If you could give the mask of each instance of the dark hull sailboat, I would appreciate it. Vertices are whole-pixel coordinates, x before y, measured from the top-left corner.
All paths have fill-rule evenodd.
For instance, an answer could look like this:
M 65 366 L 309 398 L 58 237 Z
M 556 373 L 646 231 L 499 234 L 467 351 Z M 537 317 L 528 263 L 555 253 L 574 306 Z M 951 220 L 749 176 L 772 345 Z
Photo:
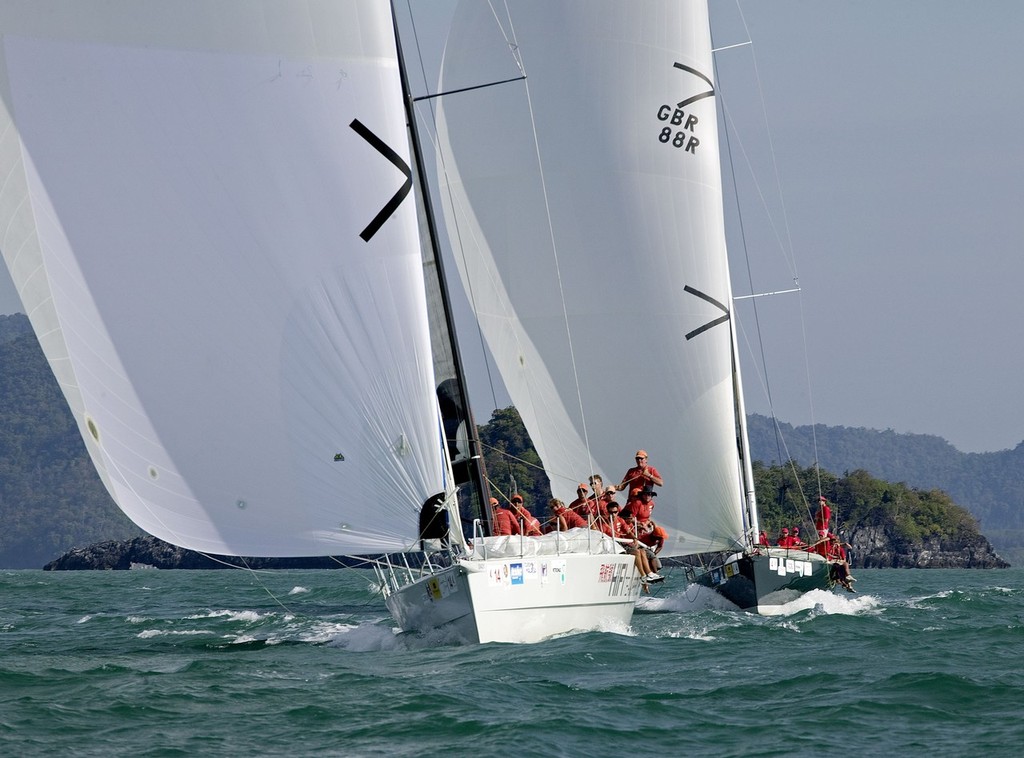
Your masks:
M 689 571 L 695 583 L 712 589 L 743 610 L 764 615 L 775 615 L 784 612 L 782 607 L 811 590 L 828 590 L 837 583 L 834 577 L 835 565 L 816 553 L 791 548 L 762 548 L 759 552 L 733 555 L 719 566 Z

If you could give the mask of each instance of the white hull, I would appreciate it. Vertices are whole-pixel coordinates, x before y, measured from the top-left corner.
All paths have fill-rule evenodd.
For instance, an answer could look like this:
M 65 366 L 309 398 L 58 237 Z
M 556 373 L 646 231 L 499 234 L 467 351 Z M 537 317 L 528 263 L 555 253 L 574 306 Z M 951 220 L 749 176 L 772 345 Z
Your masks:
M 600 629 L 625 629 L 629 624 L 642 587 L 632 556 L 624 554 L 566 554 L 554 555 L 460 560 L 454 565 L 401 587 L 386 598 L 387 607 L 403 631 L 425 632 L 436 629 L 448 630 L 465 643 L 507 642 L 530 643 L 561 634 Z

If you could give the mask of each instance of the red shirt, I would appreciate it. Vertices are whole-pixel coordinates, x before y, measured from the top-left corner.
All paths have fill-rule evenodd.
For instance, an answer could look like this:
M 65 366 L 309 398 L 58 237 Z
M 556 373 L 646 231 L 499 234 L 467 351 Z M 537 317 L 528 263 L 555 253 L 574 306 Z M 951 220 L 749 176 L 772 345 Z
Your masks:
M 634 466 L 628 470 L 621 481 L 627 488 L 631 489 L 635 487 L 653 486 L 657 486 L 654 479 L 661 480 L 662 478 L 655 467 L 648 465 L 645 473 L 645 468 L 638 466 Z
M 648 521 L 639 525 L 639 541 L 645 545 L 653 549 L 655 553 L 659 553 L 668 537 L 666 530 L 652 522 Z
M 640 499 L 631 501 L 632 505 L 631 509 L 631 515 L 639 521 L 648 521 L 651 517 L 655 501 L 653 496 L 649 497 L 644 497 L 642 495 Z
M 586 517 L 589 513 L 589 499 L 585 497 L 580 497 L 568 504 L 568 508 L 580 515 Z
M 523 530 L 522 533 L 529 536 L 537 536 L 541 535 L 540 521 L 532 515 L 523 505 L 514 506 L 516 512 L 515 516 L 517 520 L 521 518 L 523 522 L 522 526 Z
M 830 508 L 825 502 L 821 502 L 818 513 L 816 514 L 815 521 L 815 527 L 820 532 L 827 532 L 830 521 Z
M 587 522 L 584 518 L 574 511 L 567 508 L 556 515 L 552 523 L 548 529 L 549 532 L 554 531 L 565 531 L 569 529 L 587 526 Z
M 616 514 L 613 518 L 610 515 L 600 521 L 599 526 L 600 530 L 607 535 L 614 538 L 635 539 L 635 536 L 629 523 Z
M 517 518 L 509 508 L 500 507 L 495 510 L 493 528 L 493 536 L 502 536 L 517 535 L 521 533 Z
M 829 533 L 828 552 L 828 558 L 846 560 L 846 552 L 841 542 L 835 534 Z

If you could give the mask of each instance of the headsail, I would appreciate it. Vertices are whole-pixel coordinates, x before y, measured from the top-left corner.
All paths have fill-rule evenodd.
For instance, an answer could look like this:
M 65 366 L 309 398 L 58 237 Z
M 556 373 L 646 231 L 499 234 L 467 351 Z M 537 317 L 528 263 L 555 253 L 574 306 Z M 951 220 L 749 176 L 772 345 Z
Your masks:
M 179 545 L 214 553 L 271 556 L 374 552 L 416 547 L 419 504 L 446 486 L 429 344 L 417 222 L 408 170 L 410 157 L 389 4 L 350 0 L 329 3 L 239 0 L 159 2 L 34 0 L 0 5 L 0 176 L 0 245 L 31 320 L 79 424 L 95 465 L 118 505 L 145 530 Z
M 665 478 L 653 517 L 670 531 L 667 556 L 736 547 L 743 533 L 730 333 L 731 293 L 724 230 L 711 46 L 706 4 L 689 0 L 651 0 L 638 4 L 609 0 L 511 1 L 500 30 L 488 5 L 463 1 L 456 15 L 444 58 L 442 92 L 481 84 L 481 72 L 492 72 L 495 53 L 511 48 L 520 56 L 527 81 L 441 97 L 438 128 L 447 224 L 463 241 L 455 256 L 491 352 L 548 470 L 555 495 L 569 501 L 576 482 L 593 470 L 616 484 L 641 446 Z M 494 80 L 510 79 L 517 71 L 495 72 Z

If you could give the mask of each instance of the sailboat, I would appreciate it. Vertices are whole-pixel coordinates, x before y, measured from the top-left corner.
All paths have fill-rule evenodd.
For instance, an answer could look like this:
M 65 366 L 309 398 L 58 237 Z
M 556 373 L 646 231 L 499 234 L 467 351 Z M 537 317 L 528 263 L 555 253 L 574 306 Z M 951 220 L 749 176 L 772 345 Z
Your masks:
M 833 586 L 834 564 L 814 552 L 757 545 L 759 526 L 747 433 L 726 243 L 711 42 L 706 3 L 698 1 L 636 3 L 528 0 L 506 4 L 509 13 L 498 24 L 489 3 L 462 3 L 449 31 L 440 89 L 455 94 L 438 99 L 437 123 L 445 218 L 469 251 L 456 257 L 464 287 L 474 298 L 473 312 L 548 473 L 556 497 L 571 499 L 581 460 L 616 484 L 633 447 L 648 450 L 664 480 L 652 518 L 669 533 L 661 556 L 701 557 L 687 572 L 691 580 L 715 590 L 744 610 L 772 615 L 805 592 Z M 483 72 L 500 86 L 476 88 Z
M 628 625 L 644 583 L 631 557 L 614 541 L 589 528 L 531 538 L 490 536 L 486 481 L 479 465 L 449 290 L 461 282 L 479 328 L 545 464 L 554 495 L 565 499 L 582 476 L 600 472 L 611 483 L 634 447 L 646 446 L 666 480 L 654 518 L 669 532 L 663 556 L 726 551 L 747 561 L 757 525 L 752 486 L 737 453 L 742 407 L 723 230 L 707 11 L 703 2 L 616 2 L 514 3 L 505 25 L 476 3 L 462 3 L 452 16 L 436 113 L 437 189 L 420 190 L 425 160 L 391 6 L 370 0 L 300 1 L 33 0 L 0 6 L 0 249 L 98 473 L 116 503 L 141 529 L 182 547 L 213 554 L 273 556 L 373 555 L 385 604 L 403 631 L 446 629 L 467 642 L 528 642 L 578 630 Z M 474 52 L 507 50 L 517 71 L 504 86 L 481 87 Z M 433 223 L 443 217 L 448 236 L 462 238 L 448 274 Z

